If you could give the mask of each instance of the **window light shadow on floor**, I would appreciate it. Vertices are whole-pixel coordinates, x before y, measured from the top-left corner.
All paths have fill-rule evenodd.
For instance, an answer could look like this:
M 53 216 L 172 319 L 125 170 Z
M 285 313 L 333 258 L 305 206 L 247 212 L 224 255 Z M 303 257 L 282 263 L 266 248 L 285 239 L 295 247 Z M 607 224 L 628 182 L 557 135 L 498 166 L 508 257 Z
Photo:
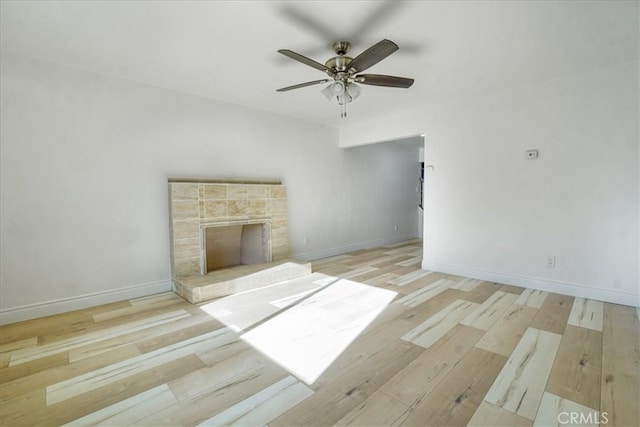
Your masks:
M 321 274 L 315 273 L 304 278 L 292 280 L 226 297 L 200 307 L 207 313 L 240 334 L 240 338 L 269 357 L 284 368 L 307 384 L 312 384 L 388 305 L 396 297 L 396 292 Z

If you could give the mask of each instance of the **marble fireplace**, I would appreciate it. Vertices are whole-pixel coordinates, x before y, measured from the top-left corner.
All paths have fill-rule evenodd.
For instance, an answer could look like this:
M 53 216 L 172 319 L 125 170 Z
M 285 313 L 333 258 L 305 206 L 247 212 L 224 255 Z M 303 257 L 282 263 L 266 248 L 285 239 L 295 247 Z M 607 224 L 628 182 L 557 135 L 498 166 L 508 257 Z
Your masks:
M 287 269 L 288 243 L 287 191 L 280 181 L 235 181 L 208 179 L 191 179 L 169 178 L 170 227 L 172 276 L 175 291 L 193 303 L 207 298 L 223 296 L 242 290 L 246 287 L 237 281 L 239 277 L 258 273 L 260 265 L 267 263 L 278 270 Z M 217 281 L 225 282 L 219 286 L 208 286 Z M 207 291 L 193 289 L 207 285 Z M 286 271 L 282 277 L 290 277 Z M 262 275 L 274 275 L 270 272 Z

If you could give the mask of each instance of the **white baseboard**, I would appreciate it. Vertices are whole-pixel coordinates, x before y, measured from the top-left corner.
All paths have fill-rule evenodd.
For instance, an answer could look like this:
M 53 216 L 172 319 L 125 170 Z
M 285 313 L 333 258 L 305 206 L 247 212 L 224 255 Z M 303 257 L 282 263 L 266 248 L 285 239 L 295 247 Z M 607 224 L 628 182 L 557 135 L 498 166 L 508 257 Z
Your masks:
M 488 271 L 452 265 L 422 261 L 422 269 L 477 279 L 497 283 L 511 285 L 571 296 L 591 299 L 629 306 L 640 307 L 640 295 L 627 293 L 609 289 L 603 289 L 591 287 L 587 285 L 565 282 L 556 281 L 512 274 Z
M 314 251 L 299 253 L 294 253 L 290 254 L 290 257 L 304 261 L 311 261 L 320 259 L 344 254 L 350 252 L 384 246 L 406 241 L 416 239 L 416 235 L 402 235 L 398 236 L 394 236 L 389 238 L 385 238 L 356 243 L 338 247 Z
M 66 298 L 6 309 L 0 310 L 0 324 L 7 324 L 71 311 L 114 302 L 155 294 L 172 290 L 172 280 L 168 280 L 158 281 L 134 286 L 73 297 Z

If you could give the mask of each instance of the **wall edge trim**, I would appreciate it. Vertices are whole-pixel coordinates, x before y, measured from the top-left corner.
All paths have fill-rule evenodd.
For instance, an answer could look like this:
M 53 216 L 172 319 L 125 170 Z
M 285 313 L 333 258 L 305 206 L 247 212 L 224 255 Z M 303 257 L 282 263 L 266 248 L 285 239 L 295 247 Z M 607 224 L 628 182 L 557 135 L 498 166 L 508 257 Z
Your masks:
M 314 251 L 299 253 L 291 253 L 289 258 L 299 259 L 305 261 L 312 261 L 333 256 L 340 255 L 359 250 L 368 249 L 381 246 L 389 245 L 418 238 L 417 236 L 407 234 L 360 242 L 342 246 Z
M 431 262 L 424 260 L 422 262 L 422 269 L 448 274 L 452 274 L 487 281 L 544 291 L 576 297 L 591 299 L 612 303 L 636 307 L 640 307 L 640 295 L 610 290 L 595 288 L 585 284 L 557 281 L 538 278 L 528 276 L 505 273 L 483 270 L 461 266 Z
M 111 290 L 47 301 L 12 308 L 8 308 L 0 310 L 0 325 L 3 325 L 72 311 L 129 299 L 141 297 L 172 290 L 172 283 L 171 279 L 167 279 Z

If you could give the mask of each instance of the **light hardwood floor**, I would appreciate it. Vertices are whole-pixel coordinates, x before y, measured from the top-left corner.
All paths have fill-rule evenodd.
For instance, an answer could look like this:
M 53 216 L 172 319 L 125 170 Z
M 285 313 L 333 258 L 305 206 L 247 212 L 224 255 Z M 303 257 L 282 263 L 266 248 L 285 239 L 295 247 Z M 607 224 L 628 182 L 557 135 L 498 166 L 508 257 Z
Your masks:
M 420 270 L 421 241 L 411 241 L 396 245 L 351 253 L 314 262 L 314 277 L 194 306 L 170 292 L 0 327 L 0 425 L 252 425 L 287 426 L 312 425 L 519 426 L 578 425 L 637 426 L 640 421 L 640 334 L 639 309 Z

